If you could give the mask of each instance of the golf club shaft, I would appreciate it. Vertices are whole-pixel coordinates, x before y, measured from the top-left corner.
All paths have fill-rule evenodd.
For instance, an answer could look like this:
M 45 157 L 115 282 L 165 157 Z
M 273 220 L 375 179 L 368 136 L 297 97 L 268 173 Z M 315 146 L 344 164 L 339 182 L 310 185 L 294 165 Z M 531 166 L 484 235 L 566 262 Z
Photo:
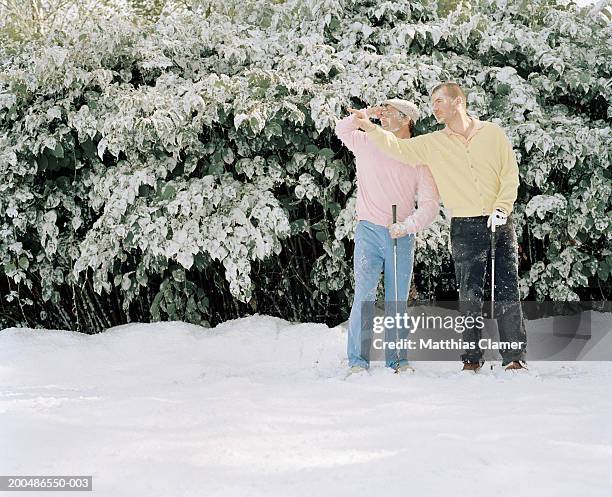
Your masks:
M 395 316 L 397 320 L 398 313 L 398 290 L 397 267 L 397 239 L 393 238 L 394 278 L 395 300 Z M 397 207 L 394 203 L 392 206 L 392 222 L 395 224 L 397 221 Z M 399 350 L 396 346 L 396 368 L 399 368 Z M 396 321 L 396 344 L 399 343 L 399 332 Z
M 494 310 L 495 294 L 495 252 L 496 240 L 495 235 L 495 226 L 492 222 L 491 229 L 491 318 L 493 319 L 495 314 Z

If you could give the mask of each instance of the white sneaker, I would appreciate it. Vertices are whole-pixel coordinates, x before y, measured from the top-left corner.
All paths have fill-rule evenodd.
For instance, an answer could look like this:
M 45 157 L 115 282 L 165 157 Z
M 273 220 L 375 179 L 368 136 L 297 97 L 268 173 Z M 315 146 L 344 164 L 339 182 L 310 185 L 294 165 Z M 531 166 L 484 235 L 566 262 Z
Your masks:
M 413 372 L 416 370 L 408 363 L 403 363 L 403 364 L 399 366 L 399 367 L 396 371 L 397 373 L 408 372 Z
M 369 373 L 369 369 L 362 366 L 356 365 L 351 367 L 350 367 L 345 377 L 346 378 L 353 375 L 358 375 L 364 373 Z

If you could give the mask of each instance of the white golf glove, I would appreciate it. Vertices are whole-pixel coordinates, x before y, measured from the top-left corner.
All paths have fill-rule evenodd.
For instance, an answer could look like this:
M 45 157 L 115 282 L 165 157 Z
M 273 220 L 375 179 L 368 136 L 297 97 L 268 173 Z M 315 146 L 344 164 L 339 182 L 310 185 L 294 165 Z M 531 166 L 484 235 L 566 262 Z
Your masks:
M 506 224 L 508 216 L 506 213 L 499 209 L 495 209 L 493 213 L 489 217 L 487 223 L 487 227 L 493 230 L 498 226 L 501 226 Z

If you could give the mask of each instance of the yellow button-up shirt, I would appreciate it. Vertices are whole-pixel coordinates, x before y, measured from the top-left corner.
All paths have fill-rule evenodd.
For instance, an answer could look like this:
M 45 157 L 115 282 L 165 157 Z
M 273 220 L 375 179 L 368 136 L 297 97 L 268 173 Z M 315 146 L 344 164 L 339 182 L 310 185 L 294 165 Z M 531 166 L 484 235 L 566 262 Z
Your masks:
M 408 139 L 398 139 L 393 133 L 385 131 L 378 126 L 367 133 L 371 141 L 389 156 L 408 165 L 419 163 L 428 165 L 437 185 L 444 206 L 450 210 L 453 217 L 470 217 L 488 215 L 498 208 L 510 214 L 516 199 L 519 182 L 518 167 L 513 149 L 501 127 L 493 123 L 471 118 L 475 123 L 468 139 L 446 127 L 442 130 Z

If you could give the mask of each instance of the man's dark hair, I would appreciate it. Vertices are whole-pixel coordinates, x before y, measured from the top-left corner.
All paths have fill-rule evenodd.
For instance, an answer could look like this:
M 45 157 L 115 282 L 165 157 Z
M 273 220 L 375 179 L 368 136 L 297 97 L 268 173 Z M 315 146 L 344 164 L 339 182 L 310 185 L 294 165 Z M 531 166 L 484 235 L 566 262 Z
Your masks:
M 409 126 L 410 136 L 413 137 L 414 137 L 414 135 L 415 123 L 413 119 L 410 119 Z

